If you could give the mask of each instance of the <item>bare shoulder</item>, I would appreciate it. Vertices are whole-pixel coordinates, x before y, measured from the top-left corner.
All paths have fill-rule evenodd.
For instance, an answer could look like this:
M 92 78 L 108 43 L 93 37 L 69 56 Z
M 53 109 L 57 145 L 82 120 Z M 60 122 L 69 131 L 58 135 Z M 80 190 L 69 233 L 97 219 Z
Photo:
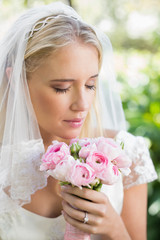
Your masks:
M 104 132 L 104 137 L 113 138 L 117 136 L 115 135 L 117 135 L 119 131 L 115 130 L 105 129 Z

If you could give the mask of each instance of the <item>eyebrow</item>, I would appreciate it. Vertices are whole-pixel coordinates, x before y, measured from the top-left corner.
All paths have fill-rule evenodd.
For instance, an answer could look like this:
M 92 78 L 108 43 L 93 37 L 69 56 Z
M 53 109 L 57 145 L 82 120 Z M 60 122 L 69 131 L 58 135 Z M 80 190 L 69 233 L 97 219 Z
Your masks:
M 50 80 L 50 82 L 72 82 L 76 80 L 74 79 L 52 79 L 54 80 Z M 96 74 L 92 76 L 88 79 L 92 78 L 94 78 L 98 77 L 98 74 Z

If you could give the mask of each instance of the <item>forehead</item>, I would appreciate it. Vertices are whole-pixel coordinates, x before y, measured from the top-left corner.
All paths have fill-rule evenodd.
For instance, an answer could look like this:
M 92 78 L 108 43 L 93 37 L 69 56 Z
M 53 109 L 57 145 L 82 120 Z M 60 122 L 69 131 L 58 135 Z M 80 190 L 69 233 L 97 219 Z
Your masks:
M 77 78 L 77 74 L 82 76 L 86 74 L 91 75 L 97 74 L 98 72 L 99 59 L 98 56 L 98 50 L 93 46 L 89 44 L 84 44 L 75 42 L 59 49 L 51 53 L 49 57 L 48 56 L 37 70 L 41 74 L 51 75 L 53 78 L 53 75 L 57 76 L 60 75 L 63 77 L 70 77 Z
M 77 42 L 74 42 L 58 49 L 54 52 L 52 52 L 49 58 L 49 60 L 55 60 L 55 62 L 61 61 L 63 63 L 64 61 L 66 65 L 68 63 L 71 61 L 75 60 L 77 61 L 82 59 L 83 58 L 88 58 L 86 59 L 93 57 L 93 60 L 98 60 L 98 51 L 96 47 L 90 44 L 85 44 Z M 85 59 L 84 60 L 85 62 Z

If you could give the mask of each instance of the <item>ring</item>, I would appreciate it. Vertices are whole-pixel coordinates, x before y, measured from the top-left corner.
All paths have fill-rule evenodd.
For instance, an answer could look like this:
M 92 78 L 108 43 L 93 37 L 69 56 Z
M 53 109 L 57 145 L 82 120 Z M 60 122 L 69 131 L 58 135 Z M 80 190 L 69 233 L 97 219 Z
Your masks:
M 87 223 L 89 219 L 88 220 L 88 216 L 87 212 L 85 212 L 84 223 L 85 225 Z

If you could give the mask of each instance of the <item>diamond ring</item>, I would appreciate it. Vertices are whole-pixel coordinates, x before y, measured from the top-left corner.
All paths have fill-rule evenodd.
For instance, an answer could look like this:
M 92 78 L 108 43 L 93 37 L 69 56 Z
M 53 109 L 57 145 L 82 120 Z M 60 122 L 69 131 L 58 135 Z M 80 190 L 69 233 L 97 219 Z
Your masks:
M 87 223 L 89 219 L 88 220 L 88 216 L 87 212 L 85 212 L 84 223 L 85 225 Z

